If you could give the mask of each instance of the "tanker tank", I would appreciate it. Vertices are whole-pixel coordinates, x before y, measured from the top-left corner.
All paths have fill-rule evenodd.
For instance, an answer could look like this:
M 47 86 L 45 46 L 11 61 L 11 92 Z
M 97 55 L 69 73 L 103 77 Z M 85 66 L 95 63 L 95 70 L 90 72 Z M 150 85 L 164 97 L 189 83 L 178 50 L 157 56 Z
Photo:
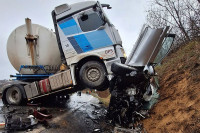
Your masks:
M 39 74 L 50 73 L 54 73 L 59 70 L 59 67 L 61 63 L 60 53 L 56 39 L 56 36 L 54 32 L 44 27 L 37 24 L 31 24 L 31 20 L 30 19 L 26 19 L 27 23 L 23 25 L 16 28 L 10 35 L 7 42 L 7 52 L 10 62 L 15 69 L 21 74 Z M 28 69 L 24 69 L 24 68 L 20 70 L 21 65 L 36 66 L 41 65 L 45 67 L 46 72 L 44 70 Z

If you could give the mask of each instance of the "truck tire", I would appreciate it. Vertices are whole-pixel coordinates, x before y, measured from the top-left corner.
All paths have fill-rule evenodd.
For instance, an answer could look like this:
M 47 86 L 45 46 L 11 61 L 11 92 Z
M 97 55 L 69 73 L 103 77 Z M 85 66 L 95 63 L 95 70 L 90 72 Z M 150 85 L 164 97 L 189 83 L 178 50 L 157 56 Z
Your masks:
M 106 72 L 105 68 L 106 69 L 103 64 L 97 61 L 89 61 L 85 63 L 81 68 L 79 72 L 79 77 L 82 84 L 86 87 L 92 89 L 98 89 L 100 92 L 101 88 L 103 90 L 105 90 L 105 87 L 108 82 L 107 81 Z
M 23 86 L 19 85 L 13 85 L 7 89 L 6 94 L 6 100 L 8 104 L 14 105 L 18 105 L 22 104 L 23 99 L 22 88 L 21 87 Z

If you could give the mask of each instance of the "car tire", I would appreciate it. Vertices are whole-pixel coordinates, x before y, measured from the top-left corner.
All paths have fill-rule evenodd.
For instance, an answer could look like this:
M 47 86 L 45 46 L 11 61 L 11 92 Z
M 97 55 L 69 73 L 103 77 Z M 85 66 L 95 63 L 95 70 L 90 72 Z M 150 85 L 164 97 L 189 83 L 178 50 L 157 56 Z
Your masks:
M 105 90 L 106 87 L 104 87 L 108 84 L 106 74 L 106 69 L 103 64 L 97 61 L 89 61 L 85 63 L 81 68 L 79 72 L 79 76 L 81 83 L 87 88 L 100 90 L 98 91 L 102 90 L 100 89 Z

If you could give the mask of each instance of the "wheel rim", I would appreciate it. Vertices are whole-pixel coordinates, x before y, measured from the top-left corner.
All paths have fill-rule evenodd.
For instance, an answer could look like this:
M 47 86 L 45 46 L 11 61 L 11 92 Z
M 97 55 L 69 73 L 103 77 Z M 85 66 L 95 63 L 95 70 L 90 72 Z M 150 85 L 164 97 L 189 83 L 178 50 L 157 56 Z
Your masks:
M 87 77 L 90 81 L 94 82 L 100 79 L 101 75 L 100 71 L 98 70 L 100 69 L 94 68 L 89 68 L 87 72 Z
M 9 97 L 9 99 L 12 103 L 16 103 L 19 99 L 19 92 L 17 90 L 13 90 L 10 94 Z

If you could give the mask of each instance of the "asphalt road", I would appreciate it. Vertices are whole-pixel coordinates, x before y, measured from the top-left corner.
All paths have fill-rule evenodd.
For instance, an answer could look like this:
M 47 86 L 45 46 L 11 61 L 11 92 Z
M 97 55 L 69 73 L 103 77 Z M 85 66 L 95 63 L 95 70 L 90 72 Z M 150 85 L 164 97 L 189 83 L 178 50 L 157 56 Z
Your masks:
M 73 95 L 69 96 L 65 95 L 59 96 L 55 96 L 47 97 L 33 102 L 38 103 L 40 102 L 42 104 L 39 106 L 7 106 L 7 107 L 2 104 L 2 101 L 0 101 L 0 109 L 1 107 L 0 116 L 0 122 L 4 122 L 8 115 L 12 115 L 14 117 L 18 117 L 25 118 L 29 116 L 30 110 L 45 109 L 49 112 L 47 113 L 52 115 L 52 118 L 48 120 L 45 124 L 40 122 L 36 125 L 31 128 L 25 129 L 20 130 L 22 131 L 17 131 L 13 129 L 9 130 L 1 129 L 0 132 L 17 132 L 22 133 L 20 132 L 41 133 L 92 133 L 101 132 L 108 133 L 113 132 L 113 128 L 114 128 L 111 124 L 107 123 L 106 116 L 107 111 L 104 105 L 100 104 L 98 99 L 88 94 L 83 93 L 79 97 L 76 92 Z

